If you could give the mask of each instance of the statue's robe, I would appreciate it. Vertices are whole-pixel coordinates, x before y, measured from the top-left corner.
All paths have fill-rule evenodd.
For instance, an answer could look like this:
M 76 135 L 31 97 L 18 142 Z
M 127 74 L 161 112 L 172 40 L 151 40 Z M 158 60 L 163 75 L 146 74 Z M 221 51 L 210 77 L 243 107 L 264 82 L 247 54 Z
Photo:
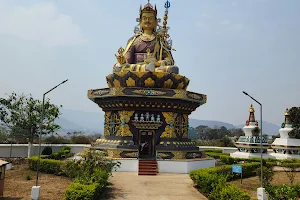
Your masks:
M 114 72 L 127 71 L 144 72 L 149 71 L 162 72 L 166 72 L 178 74 L 179 70 L 177 66 L 174 66 L 174 60 L 171 52 L 169 48 L 164 45 L 160 45 L 162 44 L 159 37 L 154 36 L 146 37 L 141 34 L 138 34 L 133 37 L 129 39 L 127 45 L 125 49 L 124 56 L 127 62 L 127 63 L 122 65 L 118 67 L 115 64 L 114 68 Z M 148 47 L 152 56 L 156 58 L 156 61 L 160 61 L 160 67 L 156 67 L 152 64 L 153 67 L 149 66 L 149 64 L 145 63 L 144 60 L 147 56 L 147 51 Z
M 166 60 L 168 65 L 174 65 L 174 61 L 171 53 L 169 50 L 167 51 L 163 48 L 161 48 L 160 39 L 156 37 L 151 41 L 147 41 L 143 40 L 141 36 L 137 36 L 132 38 L 128 41 L 128 42 L 127 46 L 125 50 L 125 57 L 127 61 L 127 63 L 132 64 L 136 64 L 144 62 L 144 58 L 147 53 L 146 51 L 149 47 L 151 54 L 155 57 L 157 61 L 160 60 L 160 55 L 162 50 L 162 60 Z
M 131 38 L 130 38 L 125 49 L 124 56 L 126 59 L 128 64 L 122 65 L 121 69 L 115 70 L 117 71 L 121 70 L 122 71 L 148 71 L 147 68 L 147 64 L 144 63 L 144 58 L 146 58 L 147 54 L 147 50 L 149 47 L 151 55 L 155 57 L 157 61 L 161 61 L 160 57 L 162 57 L 162 61 L 163 63 L 161 67 L 156 67 L 155 70 L 157 72 L 167 72 L 178 73 L 178 67 L 174 66 L 174 60 L 172 56 L 171 52 L 168 48 L 164 46 L 162 48 L 161 44 L 160 39 L 161 38 L 155 37 L 151 40 L 147 41 L 143 39 L 142 35 L 137 35 Z

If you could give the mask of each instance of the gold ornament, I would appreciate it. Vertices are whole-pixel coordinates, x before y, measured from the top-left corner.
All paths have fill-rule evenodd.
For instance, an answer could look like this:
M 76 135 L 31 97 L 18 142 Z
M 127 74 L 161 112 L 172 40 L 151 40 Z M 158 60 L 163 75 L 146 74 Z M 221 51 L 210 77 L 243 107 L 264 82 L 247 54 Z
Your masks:
M 124 88 L 120 87 L 115 87 L 111 88 L 110 92 L 111 90 L 110 95 L 115 96 L 122 96 L 125 94 L 123 92 Z
M 130 119 L 134 112 L 135 111 L 119 111 L 119 114 L 121 123 L 125 123 L 126 124 L 121 124 L 118 131 L 116 136 L 120 136 L 124 137 L 128 136 L 132 136 L 132 134 L 129 127 L 127 123 L 128 123 Z
M 136 86 L 135 81 L 136 80 L 134 80 L 130 77 L 126 80 L 126 84 L 128 87 L 132 87 Z
M 116 79 L 113 81 L 114 87 L 121 87 L 121 84 L 119 80 Z
M 175 95 L 172 97 L 177 98 L 183 98 L 183 99 L 187 98 L 186 91 L 184 90 L 175 89 L 175 91 L 174 89 Z
M 170 79 L 168 79 L 168 80 L 164 82 L 164 88 L 171 88 L 173 84 L 172 80 Z
M 149 78 L 144 81 L 146 87 L 153 87 L 155 82 L 152 78 L 149 77 Z
M 176 151 L 172 152 L 174 155 L 173 159 L 178 160 L 185 159 L 186 158 L 185 155 L 186 157 L 186 152 L 181 152 L 177 151 L 175 152 Z
M 111 112 L 109 111 L 107 112 L 105 112 L 105 118 L 104 116 L 105 120 L 104 132 L 104 136 L 109 136 L 110 134 L 110 129 L 109 131 L 110 127 L 110 122 Z
M 112 149 L 108 149 L 107 151 L 109 159 L 110 158 L 121 158 L 120 154 L 122 153 L 122 150 Z

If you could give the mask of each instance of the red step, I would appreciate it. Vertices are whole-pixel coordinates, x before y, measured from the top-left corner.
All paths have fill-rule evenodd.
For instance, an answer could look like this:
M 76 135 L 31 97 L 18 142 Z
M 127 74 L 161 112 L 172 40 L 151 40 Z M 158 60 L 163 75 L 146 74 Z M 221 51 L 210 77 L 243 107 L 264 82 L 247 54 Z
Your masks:
M 139 168 L 138 175 L 156 175 L 157 173 L 157 161 L 155 160 L 139 160 Z

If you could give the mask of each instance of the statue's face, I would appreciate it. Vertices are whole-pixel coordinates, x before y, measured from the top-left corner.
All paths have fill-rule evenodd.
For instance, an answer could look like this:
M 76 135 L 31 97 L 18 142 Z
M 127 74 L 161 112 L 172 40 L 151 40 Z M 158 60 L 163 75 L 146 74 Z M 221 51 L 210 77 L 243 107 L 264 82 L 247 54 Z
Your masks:
M 157 20 L 154 13 L 148 12 L 150 13 L 143 13 L 140 20 L 141 20 L 141 27 L 145 30 L 154 30 L 157 25 Z

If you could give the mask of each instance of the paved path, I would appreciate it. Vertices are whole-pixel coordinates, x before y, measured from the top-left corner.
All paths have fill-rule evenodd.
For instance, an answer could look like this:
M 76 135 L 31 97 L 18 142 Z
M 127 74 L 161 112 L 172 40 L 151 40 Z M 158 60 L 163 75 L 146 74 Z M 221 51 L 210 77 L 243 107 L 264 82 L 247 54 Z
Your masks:
M 141 200 L 208 200 L 193 187 L 193 183 L 187 174 L 167 174 L 163 173 L 156 176 L 138 176 L 137 173 L 125 172 L 114 172 L 112 178 L 110 178 L 110 181 L 113 185 L 109 188 L 109 192 L 105 196 L 103 199 L 112 200 L 130 200 L 134 199 Z

